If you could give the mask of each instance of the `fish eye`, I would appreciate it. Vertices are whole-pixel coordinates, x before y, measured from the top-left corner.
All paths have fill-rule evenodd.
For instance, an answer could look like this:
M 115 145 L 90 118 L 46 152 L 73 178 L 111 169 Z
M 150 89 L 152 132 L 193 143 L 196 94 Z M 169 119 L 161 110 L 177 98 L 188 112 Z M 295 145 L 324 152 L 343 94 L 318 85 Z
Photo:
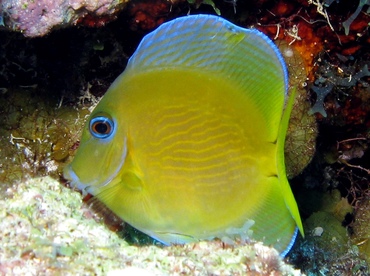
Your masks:
M 100 139 L 104 139 L 110 137 L 113 132 L 114 128 L 113 120 L 108 117 L 104 116 L 98 116 L 93 118 L 92 118 L 89 125 L 90 133 L 95 137 Z

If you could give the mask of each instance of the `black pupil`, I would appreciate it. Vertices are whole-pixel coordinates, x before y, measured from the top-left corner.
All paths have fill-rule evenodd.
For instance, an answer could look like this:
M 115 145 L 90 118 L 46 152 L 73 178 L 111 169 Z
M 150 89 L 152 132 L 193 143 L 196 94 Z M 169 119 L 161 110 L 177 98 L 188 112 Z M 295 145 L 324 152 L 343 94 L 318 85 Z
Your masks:
M 100 134 L 104 134 L 108 133 L 108 125 L 107 123 L 99 122 L 101 123 L 96 123 L 94 128 L 96 132 Z

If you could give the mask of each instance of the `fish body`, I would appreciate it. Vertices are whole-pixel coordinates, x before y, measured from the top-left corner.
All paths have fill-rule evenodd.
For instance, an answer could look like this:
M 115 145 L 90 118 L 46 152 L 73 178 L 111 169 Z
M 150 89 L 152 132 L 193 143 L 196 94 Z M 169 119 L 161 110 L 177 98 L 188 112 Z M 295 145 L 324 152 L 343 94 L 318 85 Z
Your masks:
M 287 75 L 285 65 L 275 45 L 266 37 L 258 31 L 240 28 L 221 18 L 208 15 L 199 15 L 180 18 L 164 24 L 145 37 L 130 60 L 126 69 L 115 81 L 92 113 L 83 132 L 79 149 L 72 163 L 65 168 L 64 175 L 74 186 L 95 196 L 123 220 L 145 233 L 166 244 L 181 243 L 217 238 L 243 238 L 247 236 L 273 246 L 281 252 L 286 252 L 299 229 L 304 234 L 297 206 L 285 174 L 284 155 L 284 142 L 293 100 L 287 101 Z

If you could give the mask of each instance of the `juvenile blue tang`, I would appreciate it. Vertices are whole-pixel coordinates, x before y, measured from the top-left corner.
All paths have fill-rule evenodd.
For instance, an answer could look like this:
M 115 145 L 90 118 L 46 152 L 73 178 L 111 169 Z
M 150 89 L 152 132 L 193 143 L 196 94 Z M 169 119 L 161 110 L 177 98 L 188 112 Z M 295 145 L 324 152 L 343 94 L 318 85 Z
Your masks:
M 65 168 L 64 175 L 75 187 L 96 197 L 127 223 L 165 244 L 182 243 L 215 238 L 252 238 L 273 246 L 284 254 L 290 247 L 298 229 L 303 234 L 303 229 L 297 205 L 286 177 L 284 159 L 284 144 L 293 98 L 287 96 L 287 69 L 277 47 L 260 31 L 241 28 L 219 17 L 208 15 L 198 15 L 179 18 L 164 24 L 151 33 L 145 36 L 130 60 L 125 71 L 117 78 L 92 113 L 84 129 L 80 145 L 73 162 Z

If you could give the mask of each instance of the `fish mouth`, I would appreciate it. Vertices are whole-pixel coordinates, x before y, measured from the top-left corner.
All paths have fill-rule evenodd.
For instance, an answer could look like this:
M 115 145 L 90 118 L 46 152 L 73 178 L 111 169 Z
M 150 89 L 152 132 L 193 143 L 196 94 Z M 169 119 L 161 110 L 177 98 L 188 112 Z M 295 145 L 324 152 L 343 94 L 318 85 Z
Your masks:
M 116 174 L 112 176 L 105 181 L 101 183 L 99 183 L 96 179 L 91 183 L 86 183 L 82 182 L 80 178 L 75 172 L 73 169 L 71 164 L 69 164 L 63 168 L 63 176 L 66 181 L 67 179 L 67 181 L 72 189 L 76 189 L 82 192 L 82 195 L 85 196 L 88 194 L 94 195 L 95 196 L 97 192 L 100 188 L 105 186 L 109 184 L 116 175 Z
M 71 188 L 73 188 L 77 189 L 82 192 L 83 196 L 84 196 L 90 193 L 91 195 L 91 186 L 86 184 L 82 183 L 77 175 L 72 168 L 70 164 L 63 168 L 63 177 L 67 180 L 70 185 Z

